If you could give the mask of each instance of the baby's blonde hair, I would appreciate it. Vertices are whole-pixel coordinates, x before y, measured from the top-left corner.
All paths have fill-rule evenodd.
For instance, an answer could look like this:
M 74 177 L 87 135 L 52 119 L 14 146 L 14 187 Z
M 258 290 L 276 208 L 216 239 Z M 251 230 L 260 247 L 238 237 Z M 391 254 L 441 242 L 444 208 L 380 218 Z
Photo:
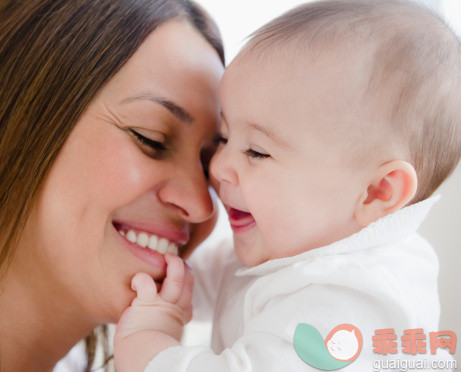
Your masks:
M 334 52 L 337 46 L 347 44 L 358 50 L 362 48 L 374 48 L 368 84 L 365 94 L 372 99 L 374 105 L 386 105 L 380 108 L 390 125 L 395 140 L 409 150 L 409 160 L 415 168 L 418 178 L 418 190 L 411 203 L 419 202 L 431 195 L 456 167 L 461 157 L 461 42 L 448 25 L 430 9 L 410 1 L 398 0 L 326 0 L 304 4 L 282 15 L 255 32 L 243 50 L 242 55 L 276 53 L 296 53 L 307 50 L 311 56 L 326 50 Z

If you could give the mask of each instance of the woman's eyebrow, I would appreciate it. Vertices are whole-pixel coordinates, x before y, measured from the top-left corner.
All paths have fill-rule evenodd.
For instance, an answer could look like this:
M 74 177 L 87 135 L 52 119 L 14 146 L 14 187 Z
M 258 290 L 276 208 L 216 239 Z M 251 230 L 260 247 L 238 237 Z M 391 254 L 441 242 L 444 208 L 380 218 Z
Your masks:
M 145 100 L 160 104 L 173 114 L 178 120 L 186 124 L 190 124 L 195 120 L 190 113 L 182 107 L 170 100 L 163 97 L 148 93 L 144 93 L 137 95 L 128 97 L 122 100 L 120 104 L 125 104 L 141 100 Z

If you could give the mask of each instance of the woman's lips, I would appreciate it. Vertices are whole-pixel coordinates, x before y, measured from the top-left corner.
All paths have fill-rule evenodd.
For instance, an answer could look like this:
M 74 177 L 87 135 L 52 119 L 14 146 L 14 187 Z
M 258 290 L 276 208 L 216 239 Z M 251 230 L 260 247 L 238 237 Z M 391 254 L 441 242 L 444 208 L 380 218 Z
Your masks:
M 232 230 L 236 233 L 240 233 L 246 231 L 250 229 L 256 225 L 256 223 L 251 213 L 246 212 L 233 208 L 228 209 L 229 220 Z
M 174 243 L 176 247 L 186 245 L 189 240 L 189 234 L 185 231 L 172 226 L 147 224 L 143 223 L 129 221 L 113 220 L 112 224 L 118 235 L 131 253 L 138 258 L 152 266 L 160 268 L 163 273 L 165 272 L 166 264 L 164 257 L 164 252 L 161 253 L 157 250 L 141 246 L 136 242 L 130 241 L 126 235 L 128 231 L 138 233 L 142 232 L 155 235 L 158 235 L 158 238 L 166 238 L 170 243 Z M 171 252 L 170 247 L 168 247 L 168 252 Z M 175 254 L 179 254 L 177 248 Z
M 190 237 L 188 232 L 184 229 L 180 229 L 174 226 L 166 225 L 155 224 L 151 224 L 139 222 L 116 220 L 112 221 L 114 226 L 118 230 L 122 229 L 126 231 L 133 230 L 136 232 L 143 232 L 165 238 L 178 246 L 182 246 L 187 244 Z
M 139 259 L 153 267 L 157 268 L 160 270 L 156 279 L 156 280 L 162 278 L 166 275 L 166 262 L 163 254 L 160 254 L 159 252 L 143 247 L 131 242 L 117 232 L 117 234 L 126 246 L 129 252 Z

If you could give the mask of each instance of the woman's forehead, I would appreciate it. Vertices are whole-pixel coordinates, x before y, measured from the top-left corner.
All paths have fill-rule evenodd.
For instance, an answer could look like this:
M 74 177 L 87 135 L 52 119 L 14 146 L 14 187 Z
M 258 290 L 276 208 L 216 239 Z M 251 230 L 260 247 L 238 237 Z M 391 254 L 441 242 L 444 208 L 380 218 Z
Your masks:
M 140 47 L 125 65 L 109 82 L 101 93 L 105 97 L 115 102 L 125 101 L 129 97 L 136 97 L 142 95 L 153 95 L 167 99 L 181 106 L 186 103 L 190 105 L 197 101 L 201 103 L 214 100 L 213 105 L 217 104 L 217 95 L 220 81 L 224 68 L 216 52 L 194 27 L 183 21 L 171 21 L 161 26 L 149 35 Z

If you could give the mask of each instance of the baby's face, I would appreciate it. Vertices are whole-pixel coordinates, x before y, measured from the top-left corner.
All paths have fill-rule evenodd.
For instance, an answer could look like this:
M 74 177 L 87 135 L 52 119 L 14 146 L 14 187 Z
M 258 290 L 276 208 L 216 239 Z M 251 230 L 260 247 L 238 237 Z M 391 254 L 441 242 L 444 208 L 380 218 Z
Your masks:
M 344 65 L 336 66 L 332 63 L 321 59 L 314 64 L 296 64 L 280 57 L 273 57 L 266 62 L 246 56 L 234 61 L 225 73 L 221 86 L 222 116 L 221 134 L 223 138 L 211 165 L 213 185 L 227 209 L 234 234 L 235 250 L 241 261 L 248 266 L 254 266 L 271 259 L 292 256 L 308 250 L 326 245 L 357 232 L 361 228 L 355 220 L 354 211 L 360 195 L 368 181 L 363 168 L 351 165 L 352 161 L 348 158 L 348 147 L 358 134 L 349 129 L 360 117 L 360 100 L 355 93 L 359 83 L 344 77 Z

